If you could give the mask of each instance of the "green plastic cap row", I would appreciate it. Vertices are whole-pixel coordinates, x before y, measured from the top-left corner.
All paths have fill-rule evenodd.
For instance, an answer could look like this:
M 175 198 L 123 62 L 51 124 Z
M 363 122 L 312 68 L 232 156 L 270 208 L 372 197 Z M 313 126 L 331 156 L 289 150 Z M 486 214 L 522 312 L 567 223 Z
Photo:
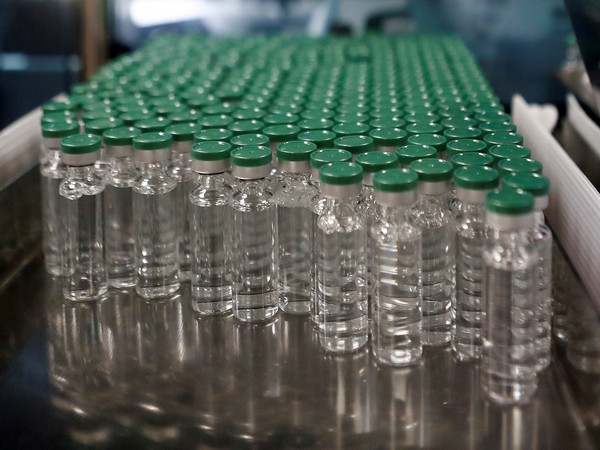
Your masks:
M 101 139 L 98 135 L 92 134 L 77 134 L 75 135 L 67 136 L 61 140 L 61 152 L 74 155 L 91 153 L 99 150 L 101 146 Z
M 79 130 L 79 124 L 75 121 L 66 121 L 61 121 L 45 123 L 42 124 L 42 136 L 45 138 L 62 138 L 76 134 L 78 134 Z
M 196 160 L 203 161 L 215 161 L 224 160 L 230 158 L 231 151 L 232 147 L 229 143 L 221 141 L 205 141 L 196 143 L 192 146 L 191 157 Z
M 542 163 L 536 160 L 527 158 L 511 158 L 509 159 L 503 159 L 497 163 L 497 168 L 501 175 L 503 176 L 507 175 L 511 173 L 542 173 L 543 167 Z
M 319 173 L 321 183 L 332 185 L 344 186 L 362 183 L 363 175 L 363 168 L 358 164 L 350 162 L 336 162 L 334 163 L 330 163 L 325 165 L 320 168 Z
M 352 162 L 352 153 L 346 150 L 340 149 L 321 149 L 315 151 L 311 153 L 310 160 L 310 164 L 312 168 L 318 169 L 326 164 L 337 162 Z
M 136 150 L 160 150 L 169 148 L 173 142 L 172 136 L 170 134 L 163 132 L 151 132 L 142 134 L 133 138 L 133 145 Z
M 532 212 L 534 207 L 534 197 L 530 194 L 522 190 L 508 189 L 502 189 L 498 190 L 494 190 L 487 195 L 486 202 L 486 209 L 491 212 L 502 215 L 513 216 L 517 216 L 526 214 Z
M 231 163 L 236 166 L 243 167 L 258 167 L 271 164 L 272 158 L 272 153 L 269 148 L 262 146 L 247 146 L 243 147 L 239 147 L 231 152 Z
M 397 149 L 396 154 L 400 163 L 406 165 L 408 165 L 414 161 L 421 159 L 428 158 L 433 158 L 437 155 L 437 151 L 435 148 L 428 146 L 424 146 L 413 144 L 409 144 L 400 147 Z
M 283 161 L 307 161 L 311 160 L 311 155 L 318 147 L 312 142 L 295 140 L 297 141 L 290 141 L 280 144 L 277 149 L 277 158 Z
M 373 180 L 373 188 L 378 191 L 384 192 L 397 193 L 405 192 L 415 190 L 418 184 L 418 175 L 411 170 L 396 168 L 385 170 L 375 173 Z
M 133 139 L 141 134 L 141 130 L 134 127 L 120 127 L 107 130 L 103 133 L 103 140 L 106 145 L 117 146 L 127 146 L 133 144 Z
M 412 162 L 409 167 L 412 170 L 417 173 L 420 181 L 425 182 L 442 182 L 451 180 L 453 172 L 453 166 L 449 161 L 433 158 L 425 158 Z
M 394 153 L 378 152 L 370 152 L 361 154 L 356 157 L 356 163 L 360 165 L 363 168 L 364 172 L 371 173 L 375 173 L 383 170 L 395 168 L 398 166 L 398 158 Z
M 165 132 L 171 135 L 174 141 L 178 142 L 182 142 L 193 141 L 196 133 L 202 128 L 198 124 L 194 123 L 180 123 L 178 124 L 172 125 L 166 128 Z
M 521 189 L 537 197 L 547 196 L 549 194 L 550 180 L 542 175 L 535 173 L 512 173 L 503 177 L 502 181 L 503 183 L 503 187 L 510 187 L 516 189 Z
M 459 167 L 454 173 L 454 182 L 457 187 L 469 190 L 488 190 L 496 188 L 499 182 L 499 172 L 487 166 L 472 166 L 470 167 Z

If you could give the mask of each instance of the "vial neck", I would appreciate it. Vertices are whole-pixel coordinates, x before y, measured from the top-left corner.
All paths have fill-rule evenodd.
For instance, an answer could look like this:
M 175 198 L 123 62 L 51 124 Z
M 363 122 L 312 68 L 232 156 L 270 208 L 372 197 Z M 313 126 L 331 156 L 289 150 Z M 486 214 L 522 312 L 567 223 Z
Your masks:
M 123 172 L 129 172 L 135 170 L 135 166 L 131 157 L 114 157 L 109 159 L 109 162 L 113 171 L 120 173 Z
M 180 169 L 191 169 L 192 162 L 191 158 L 190 153 L 182 152 L 173 152 L 171 159 L 171 164 L 176 167 Z
M 98 177 L 96 173 L 95 166 L 93 165 L 87 165 L 85 166 L 69 166 L 68 168 L 67 177 L 71 179 L 80 180 L 86 180 Z
M 378 204 L 377 207 L 377 211 L 379 216 L 383 221 L 388 222 L 399 223 L 408 221 L 409 216 L 411 213 L 411 206 L 385 206 Z
M 542 210 L 536 210 L 534 213 L 534 219 L 535 227 L 545 226 L 545 218 L 544 214 Z
M 139 165 L 140 172 L 147 174 L 163 173 L 167 170 L 169 161 L 161 161 L 163 162 L 140 163 L 138 163 Z

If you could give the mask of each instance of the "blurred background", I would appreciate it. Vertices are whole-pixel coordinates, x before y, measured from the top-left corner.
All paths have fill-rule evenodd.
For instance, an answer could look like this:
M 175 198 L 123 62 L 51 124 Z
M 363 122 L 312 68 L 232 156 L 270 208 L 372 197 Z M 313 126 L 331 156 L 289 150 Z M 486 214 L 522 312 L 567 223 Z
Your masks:
M 360 35 L 369 31 L 392 35 L 416 32 L 452 32 L 458 34 L 474 54 L 504 104 L 508 106 L 512 94 L 519 91 L 530 102 L 549 102 L 563 107 L 565 90 L 557 75 L 567 56 L 572 30 L 563 0 L 238 0 L 1 0 L 0 5 L 0 129 L 59 92 L 66 92 L 72 83 L 83 81 L 109 59 L 123 52 L 136 49 L 150 36 L 163 32 L 185 33 L 191 31 L 215 35 L 226 35 L 256 33 L 268 34 L 283 33 L 319 36 L 330 34 Z

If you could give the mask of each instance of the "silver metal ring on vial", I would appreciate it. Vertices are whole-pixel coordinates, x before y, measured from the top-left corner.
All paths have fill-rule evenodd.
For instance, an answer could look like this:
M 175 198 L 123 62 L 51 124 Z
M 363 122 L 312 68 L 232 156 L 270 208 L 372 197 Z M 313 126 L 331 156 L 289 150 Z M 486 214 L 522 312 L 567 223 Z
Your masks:
M 538 211 L 542 211 L 546 209 L 549 205 L 549 196 L 547 195 L 543 195 L 545 196 L 541 196 L 535 197 L 534 209 Z
M 60 150 L 61 146 L 61 138 L 44 138 L 43 140 L 43 144 L 46 149 L 51 150 Z
M 63 163 L 69 166 L 82 166 L 91 165 L 100 159 L 100 151 L 98 150 L 93 152 L 81 154 L 77 154 L 61 153 L 61 159 Z
M 117 158 L 122 157 L 128 157 L 133 156 L 134 152 L 132 145 L 106 145 L 106 155 L 109 157 L 113 157 Z
M 449 183 L 446 181 L 440 181 L 434 182 L 422 181 L 424 182 L 419 182 L 418 187 L 418 192 L 422 194 L 431 195 L 437 195 L 442 194 L 449 191 Z
M 280 159 L 279 162 L 278 167 L 280 171 L 290 173 L 308 173 L 311 169 L 309 160 L 303 161 L 285 161 Z
M 389 192 L 375 191 L 374 194 L 375 201 L 379 204 L 383 206 L 389 207 L 408 206 L 412 205 L 416 202 L 417 198 L 417 193 L 416 189 L 412 190 L 403 192 Z
M 193 159 L 191 167 L 193 171 L 198 173 L 205 174 L 215 174 L 224 172 L 228 170 L 230 166 L 230 159 L 226 159 L 213 161 L 205 161 L 197 160 Z
M 529 213 L 521 215 L 515 216 L 498 214 L 487 210 L 486 215 L 486 223 L 492 227 L 502 231 L 511 231 L 520 230 L 533 227 L 534 223 L 534 217 L 533 213 Z
M 457 187 L 456 190 L 456 194 L 457 198 L 463 202 L 469 203 L 480 204 L 484 204 L 486 200 L 487 195 L 491 190 L 478 190 L 468 189 Z
M 269 175 L 271 171 L 271 167 L 270 163 L 265 165 L 252 167 L 238 166 L 232 166 L 232 172 L 233 176 L 239 179 L 246 180 L 250 180 L 263 178 Z
M 375 173 L 365 172 L 364 171 L 363 176 L 362 184 L 366 186 L 373 186 L 373 182 L 374 174 Z
M 169 147 L 164 149 L 154 150 L 136 150 L 134 153 L 135 160 L 139 162 L 146 163 L 164 162 L 169 160 L 171 156 L 171 151 Z
M 389 153 L 394 153 L 396 152 L 398 147 L 396 146 L 376 146 L 375 148 L 377 151 Z
M 191 141 L 174 141 L 172 145 L 172 149 L 173 153 L 191 153 L 191 149 L 193 142 Z
M 362 189 L 362 184 L 358 183 L 349 185 L 334 185 L 328 184 L 321 182 L 321 192 L 324 197 L 338 199 L 343 200 L 355 196 L 359 195 Z

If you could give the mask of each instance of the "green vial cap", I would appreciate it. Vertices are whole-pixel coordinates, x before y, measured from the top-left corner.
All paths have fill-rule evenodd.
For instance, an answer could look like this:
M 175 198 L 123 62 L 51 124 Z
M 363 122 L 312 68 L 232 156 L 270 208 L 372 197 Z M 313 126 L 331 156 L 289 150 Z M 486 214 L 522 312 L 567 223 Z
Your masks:
M 306 141 L 290 141 L 280 144 L 277 149 L 277 158 L 284 161 L 307 161 L 311 159 L 311 154 L 316 150 L 316 146 L 314 143 Z
M 162 117 L 153 118 L 136 121 L 134 124 L 135 127 L 140 129 L 144 133 L 152 133 L 163 132 L 167 127 L 171 125 L 171 121 L 169 119 Z
M 55 112 L 74 111 L 77 105 L 67 100 L 52 100 L 47 102 L 42 105 L 42 110 L 44 114 L 49 113 Z
M 195 142 L 208 141 L 227 141 L 233 136 L 233 132 L 227 129 L 223 128 L 210 128 L 195 133 Z
M 361 122 L 366 122 L 371 118 L 366 114 L 357 112 L 355 113 L 349 113 L 337 114 L 334 118 L 335 123 L 344 123 L 348 122 L 352 123 Z
M 532 212 L 534 207 L 534 197 L 530 194 L 522 190 L 506 189 L 499 190 L 494 190 L 487 195 L 486 204 L 486 209 L 491 212 L 502 215 L 513 216 L 517 216 L 526 214 Z
M 444 119 L 441 123 L 444 127 L 448 128 L 467 127 L 472 127 L 477 125 L 478 123 L 477 121 L 467 116 L 463 116 L 459 117 L 451 117 Z
M 234 147 L 251 146 L 268 146 L 270 142 L 268 137 L 264 134 L 252 133 L 244 133 L 246 134 L 241 134 L 231 137 L 230 142 Z
M 370 128 L 402 128 L 407 122 L 399 117 L 389 116 L 387 117 L 383 117 L 374 119 L 369 122 Z
M 111 111 L 100 110 L 96 111 L 88 111 L 84 112 L 82 118 L 85 123 L 90 122 L 95 120 L 115 118 L 116 113 Z
M 345 136 L 334 139 L 334 146 L 349 151 L 355 155 L 372 151 L 374 147 L 374 141 L 371 137 L 367 136 L 359 135 L 355 135 L 351 136 Z
M 141 135 L 141 131 L 134 127 L 120 127 L 107 130 L 103 133 L 103 140 L 106 145 L 117 146 L 125 146 L 132 145 L 133 139 L 137 136 Z
M 241 120 L 230 123 L 227 127 L 229 129 L 235 134 L 255 133 L 259 133 L 263 130 L 264 126 L 264 122 L 257 120 L 251 119 L 253 120 Z
M 336 162 L 334 163 L 330 163 L 322 166 L 319 171 L 319 175 L 321 183 L 331 185 L 344 186 L 362 183 L 363 175 L 363 170 L 361 165 L 350 162 Z
M 119 117 L 124 123 L 124 124 L 129 126 L 133 125 L 138 121 L 151 119 L 157 117 L 154 113 L 148 110 L 141 110 L 139 111 L 131 111 L 120 114 Z
M 497 121 L 499 122 L 493 121 L 495 122 L 483 122 L 478 125 L 478 128 L 485 134 L 501 132 L 516 132 L 516 126 L 509 122 L 503 122 Z
M 471 152 L 486 153 L 487 147 L 486 143 L 484 141 L 473 139 L 460 139 L 449 141 L 446 146 L 446 150 L 447 154 L 451 157 L 457 154 Z
M 497 161 L 505 159 L 530 158 L 531 154 L 530 149 L 524 146 L 516 144 L 505 144 L 501 145 L 497 145 L 493 146 L 489 149 L 489 154 Z
M 499 172 L 487 166 L 472 166 L 470 167 L 461 167 L 456 169 L 454 173 L 454 182 L 457 187 L 469 190 L 489 190 L 494 189 L 498 186 L 499 178 Z
M 451 161 L 456 168 L 460 167 L 481 166 L 491 166 L 494 162 L 494 158 L 488 154 L 477 152 L 469 152 L 465 153 L 460 153 L 452 156 Z
M 280 124 L 268 126 L 263 129 L 263 134 L 269 137 L 272 142 L 284 142 L 289 141 L 296 140 L 300 132 L 300 128 L 298 126 L 290 124 Z
M 311 153 L 310 160 L 310 164 L 312 168 L 318 169 L 326 164 L 337 162 L 352 162 L 352 153 L 346 150 L 338 149 L 322 149 L 320 150 L 316 150 Z M 304 141 L 308 144 L 313 144 L 308 142 Z
M 231 161 L 232 165 L 242 167 L 257 167 L 271 164 L 272 158 L 272 153 L 269 148 L 262 146 L 247 146 L 245 147 L 241 147 L 234 149 L 231 153 Z
M 60 122 L 73 122 L 73 121 L 77 122 L 77 118 L 75 114 L 74 114 L 69 111 L 60 112 L 48 113 L 43 114 L 40 121 L 43 125 L 45 123 Z
M 203 110 L 204 114 L 209 115 L 225 115 L 229 116 L 236 109 L 235 105 L 227 103 L 222 103 L 220 104 L 210 104 L 205 106 Z
M 232 146 L 229 143 L 221 141 L 205 141 L 196 143 L 192 146 L 191 155 L 192 159 L 203 161 L 215 161 L 224 160 L 229 158 L 232 150 Z
M 435 148 L 428 146 L 424 146 L 412 144 L 407 145 L 397 148 L 396 155 L 400 163 L 404 165 L 408 165 L 414 161 L 421 159 L 430 158 L 435 158 L 437 155 L 437 151 Z
M 202 127 L 209 128 L 224 128 L 229 126 L 233 122 L 233 118 L 228 115 L 222 114 L 215 115 L 208 115 L 201 118 L 198 122 Z
M 312 142 L 316 144 L 318 148 L 328 148 L 333 146 L 334 141 L 336 137 L 336 134 L 330 131 L 326 130 L 312 130 L 310 131 L 306 131 L 299 133 L 298 138 L 300 140 Z
M 113 118 L 107 119 L 100 119 L 94 120 L 85 124 L 85 129 L 86 133 L 96 134 L 102 136 L 105 131 L 114 128 L 123 127 L 124 123 L 121 119 Z
M 435 123 L 418 122 L 407 125 L 405 129 L 407 133 L 412 135 L 421 134 L 437 134 L 443 132 L 444 128 L 442 125 Z
M 449 161 L 433 158 L 426 158 L 411 162 L 409 168 L 417 173 L 420 181 L 427 182 L 438 182 L 451 180 L 453 172 L 453 166 Z
M 172 135 L 173 141 L 180 142 L 193 141 L 196 133 L 201 130 L 200 126 L 194 123 L 181 123 L 173 125 L 166 128 L 164 131 Z
M 484 136 L 484 141 L 488 143 L 491 146 L 495 145 L 508 144 L 523 144 L 523 139 L 521 135 L 517 133 L 503 132 L 497 132 L 495 133 L 491 133 Z
M 379 129 L 374 129 L 369 132 L 369 136 L 373 139 L 375 146 L 388 147 L 398 147 L 405 144 L 407 136 L 408 135 L 406 131 L 399 128 L 377 128 Z
M 369 131 L 370 128 L 367 124 L 358 122 L 354 123 L 348 122 L 346 123 L 341 123 L 333 126 L 332 131 L 336 133 L 338 136 L 361 135 L 366 135 Z
M 78 134 L 79 130 L 79 125 L 76 121 L 72 121 L 62 120 L 64 121 L 51 122 L 42 124 L 42 136 L 45 138 L 64 138 L 68 136 Z
M 299 128 L 304 131 L 319 130 L 326 130 L 330 129 L 334 126 L 334 122 L 332 120 L 324 118 L 315 118 L 302 120 L 298 123 Z
M 257 120 L 261 119 L 266 115 L 265 111 L 259 108 L 242 108 L 233 112 L 232 117 L 237 120 Z
M 307 109 L 303 111 L 300 115 L 303 119 L 309 120 L 316 119 L 331 119 L 335 116 L 335 112 L 331 110 L 327 109 L 318 109 L 314 108 L 312 109 Z
M 194 110 L 186 111 L 174 112 L 167 117 L 172 121 L 173 124 L 190 123 L 195 123 L 200 119 L 202 115 L 198 112 Z
M 136 150 L 160 150 L 168 148 L 172 145 L 173 140 L 171 135 L 167 133 L 163 132 L 148 132 L 150 133 L 145 133 L 138 136 L 134 137 L 133 141 L 133 145 Z
M 435 148 L 439 152 L 445 151 L 447 140 L 444 136 L 437 134 L 416 134 L 418 135 L 409 136 L 407 140 L 408 144 L 422 145 L 420 146 L 426 145 Z
M 61 152 L 68 154 L 77 155 L 91 153 L 98 151 L 101 145 L 101 139 L 98 135 L 92 134 L 76 134 L 65 137 L 61 141 Z
M 536 197 L 545 196 L 549 195 L 550 180 L 542 175 L 535 173 L 510 173 L 502 178 L 503 187 L 510 187 L 516 189 L 521 189 L 531 194 Z
M 265 124 L 270 125 L 292 124 L 296 124 L 300 118 L 296 114 L 290 113 L 280 113 L 278 114 L 271 114 L 265 115 L 262 119 Z
M 361 165 L 365 173 L 375 173 L 383 170 L 396 168 L 398 165 L 398 158 L 394 153 L 378 152 L 370 152 L 361 154 L 356 157 L 356 163 Z
M 392 169 L 384 170 L 375 174 L 373 180 L 373 188 L 378 191 L 384 192 L 397 193 L 405 192 L 415 190 L 418 185 L 418 175 L 414 172 L 407 169 L 394 168 Z
M 543 169 L 542 163 L 536 160 L 525 158 L 514 158 L 512 159 L 506 159 L 502 160 L 497 163 L 497 168 L 502 176 L 508 175 L 510 173 L 541 173 Z
M 482 135 L 482 131 L 477 128 L 473 127 L 457 127 L 455 128 L 449 128 L 444 130 L 443 134 L 448 140 L 463 139 L 478 139 Z

